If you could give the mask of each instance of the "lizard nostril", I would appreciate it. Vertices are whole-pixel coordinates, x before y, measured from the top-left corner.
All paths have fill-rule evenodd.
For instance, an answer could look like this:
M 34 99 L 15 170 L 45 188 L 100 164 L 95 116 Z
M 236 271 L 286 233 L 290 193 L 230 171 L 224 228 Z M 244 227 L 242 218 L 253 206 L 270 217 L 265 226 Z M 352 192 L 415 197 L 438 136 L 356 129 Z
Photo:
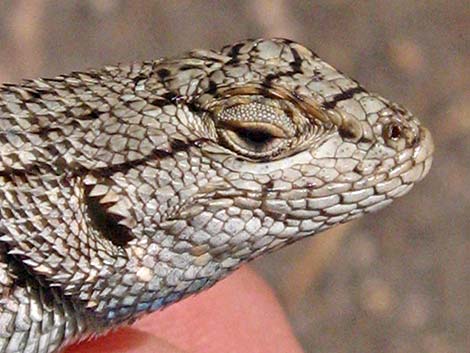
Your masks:
M 392 122 L 386 126 L 383 131 L 383 138 L 387 144 L 393 147 L 397 147 L 404 143 L 403 148 L 405 147 L 410 148 L 415 147 L 419 144 L 420 140 L 420 134 L 417 130 L 410 126 L 406 126 L 398 122 Z
M 400 141 L 406 134 L 406 130 L 407 130 L 403 125 L 397 122 L 391 122 L 391 123 L 384 127 L 383 133 L 383 137 L 386 142 L 393 145 Z
M 389 139 L 396 140 L 402 137 L 402 126 L 398 124 L 394 123 L 388 126 L 387 133 Z

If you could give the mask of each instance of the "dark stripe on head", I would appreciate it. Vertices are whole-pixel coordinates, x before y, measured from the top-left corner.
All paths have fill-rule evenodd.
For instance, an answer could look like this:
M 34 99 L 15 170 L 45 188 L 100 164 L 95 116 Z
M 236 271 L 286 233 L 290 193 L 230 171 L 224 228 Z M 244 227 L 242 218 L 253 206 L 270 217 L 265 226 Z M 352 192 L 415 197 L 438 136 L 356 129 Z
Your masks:
M 198 69 L 201 68 L 195 65 L 187 64 L 185 64 L 181 66 L 178 69 L 178 70 L 183 71 L 194 69 Z
M 174 104 L 178 103 L 178 102 L 182 97 L 171 91 L 164 94 L 162 94 L 162 97 L 168 101 Z
M 294 61 L 290 63 L 290 65 L 295 74 L 296 73 L 301 72 L 301 69 L 302 59 L 297 50 L 291 47 L 290 48 L 291 52 L 294 58 Z
M 154 99 L 150 102 L 153 105 L 161 108 L 162 107 L 171 104 L 171 103 L 172 102 L 167 99 L 162 97 L 158 97 Z
M 240 49 L 246 44 L 243 42 L 241 43 L 239 43 L 233 46 L 232 47 L 229 52 L 228 55 L 234 58 L 237 56 L 238 56 Z
M 232 47 L 229 52 L 228 55 L 229 56 L 232 58 L 231 60 L 226 63 L 228 64 L 234 64 L 238 62 L 238 57 L 240 49 L 246 44 L 243 42 L 241 43 L 239 43 L 233 46 Z
M 206 111 L 194 101 L 191 101 L 186 104 L 188 108 L 191 112 L 200 114 Z
M 266 88 L 270 88 L 272 85 L 272 81 L 273 81 L 281 77 L 282 77 L 282 73 L 271 73 L 267 75 L 266 76 L 263 81 L 262 86 Z
M 214 81 L 210 80 L 209 79 L 209 83 L 208 88 L 206 92 L 207 93 L 213 95 L 217 92 L 217 85 Z
M 169 140 L 169 149 L 167 150 L 159 149 L 155 148 L 150 154 L 142 158 L 120 164 L 113 165 L 109 167 L 101 168 L 94 169 L 90 171 L 86 170 L 80 170 L 78 174 L 83 174 L 90 172 L 95 175 L 103 177 L 108 177 L 118 172 L 125 173 L 127 170 L 138 167 L 138 166 L 146 163 L 149 161 L 162 159 L 172 157 L 177 153 L 183 151 L 188 151 L 191 147 L 198 146 L 203 143 L 210 140 L 206 138 L 200 138 L 198 139 L 189 141 L 173 140 Z
M 146 79 L 147 77 L 147 76 L 141 73 L 140 74 L 132 78 L 132 81 L 136 84 L 142 80 Z
M 365 92 L 367 92 L 360 86 L 356 86 L 358 87 L 351 88 L 345 91 L 334 96 L 333 97 L 330 101 L 323 103 L 323 108 L 327 109 L 331 109 L 335 108 L 337 104 L 341 101 L 353 98 L 354 95 L 358 93 Z

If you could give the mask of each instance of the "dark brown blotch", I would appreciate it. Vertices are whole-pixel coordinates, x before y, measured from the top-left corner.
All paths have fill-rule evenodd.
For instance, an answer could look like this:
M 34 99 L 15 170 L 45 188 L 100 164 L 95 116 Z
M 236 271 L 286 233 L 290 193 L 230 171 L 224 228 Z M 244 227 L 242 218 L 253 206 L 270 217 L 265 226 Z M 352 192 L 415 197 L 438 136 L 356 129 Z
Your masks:
M 99 231 L 102 236 L 111 241 L 114 245 L 122 247 L 126 245 L 134 238 L 129 229 L 118 222 L 123 218 L 106 212 L 106 210 L 108 205 L 104 205 L 99 202 L 99 198 L 89 197 L 89 190 L 86 190 L 85 202 L 87 206 L 87 212 L 94 227 Z

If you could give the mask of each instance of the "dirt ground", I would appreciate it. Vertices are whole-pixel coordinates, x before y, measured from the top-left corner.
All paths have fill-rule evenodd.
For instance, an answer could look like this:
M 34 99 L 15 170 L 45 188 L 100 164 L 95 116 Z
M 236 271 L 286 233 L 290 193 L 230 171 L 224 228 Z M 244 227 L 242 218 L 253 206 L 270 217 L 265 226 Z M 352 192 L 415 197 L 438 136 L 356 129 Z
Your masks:
M 435 163 L 428 177 L 407 196 L 380 212 L 292 246 L 255 262 L 255 266 L 274 287 L 306 352 L 394 352 L 459 353 L 468 352 L 470 327 L 470 238 L 468 234 L 470 227 L 470 92 L 469 88 L 470 66 L 470 6 L 466 0 L 443 1 L 380 0 L 374 1 L 334 0 L 312 1 L 152 1 L 92 0 L 60 1 L 2 0 L 0 4 L 0 82 L 10 82 L 121 62 L 138 61 L 176 54 L 195 47 L 218 48 L 227 43 L 249 37 L 287 37 L 305 44 L 334 66 L 361 82 L 364 86 L 404 105 L 416 113 L 432 132 L 436 143 Z

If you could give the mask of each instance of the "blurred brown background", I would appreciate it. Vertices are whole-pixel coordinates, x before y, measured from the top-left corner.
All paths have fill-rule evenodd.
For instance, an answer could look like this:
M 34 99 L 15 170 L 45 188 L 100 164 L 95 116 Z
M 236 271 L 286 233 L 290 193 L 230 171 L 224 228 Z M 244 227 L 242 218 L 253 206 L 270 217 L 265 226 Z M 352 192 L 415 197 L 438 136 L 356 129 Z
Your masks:
M 67 1 L 28 0 L 2 1 L 0 5 L 0 82 L 15 82 L 23 78 L 54 75 L 70 71 L 120 62 L 138 61 L 176 54 L 196 47 L 215 48 L 243 38 L 279 36 L 294 39 L 313 49 L 328 62 L 357 79 L 368 88 L 403 104 L 416 113 L 433 132 L 436 144 L 436 157 L 430 175 L 407 196 L 379 213 L 294 245 L 258 261 L 254 265 L 274 287 L 306 352 L 425 352 L 429 353 L 468 352 L 470 345 L 470 239 L 468 235 L 470 227 L 470 85 L 469 2 L 464 0 L 419 0 L 369 1 L 339 0 L 307 1 L 162 1 L 85 0 Z

